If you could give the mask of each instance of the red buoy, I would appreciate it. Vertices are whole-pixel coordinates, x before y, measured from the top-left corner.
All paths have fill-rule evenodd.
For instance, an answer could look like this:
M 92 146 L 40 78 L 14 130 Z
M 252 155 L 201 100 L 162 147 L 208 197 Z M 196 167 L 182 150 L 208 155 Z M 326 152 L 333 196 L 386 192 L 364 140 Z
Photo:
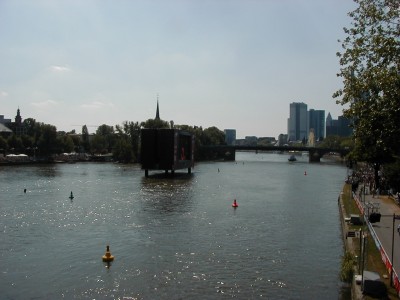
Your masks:
M 234 199 L 234 201 L 232 205 L 232 207 L 237 208 L 238 206 L 237 201 L 236 203 L 236 199 Z
M 306 170 L 304 173 L 305 177 L 307 174 Z

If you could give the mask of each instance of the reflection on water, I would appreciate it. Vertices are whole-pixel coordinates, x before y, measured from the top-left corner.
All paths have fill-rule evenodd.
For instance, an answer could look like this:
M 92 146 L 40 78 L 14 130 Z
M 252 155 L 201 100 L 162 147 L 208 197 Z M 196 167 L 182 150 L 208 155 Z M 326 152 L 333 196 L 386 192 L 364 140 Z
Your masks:
M 0 252 L 2 265 L 0 293 L 6 298 L 16 299 L 35 298 L 78 298 L 197 299 L 219 299 L 223 295 L 245 299 L 262 297 L 276 299 L 338 299 L 340 291 L 338 276 L 342 247 L 337 202 L 337 198 L 346 174 L 345 167 L 331 164 L 309 164 L 300 157 L 296 163 L 288 164 L 286 155 L 269 154 L 237 153 L 237 162 L 202 163 L 197 165 L 193 174 L 181 174 L 174 178 L 157 175 L 146 178 L 139 166 L 110 164 L 64 164 L 45 166 L 8 167 L 0 169 L 0 237 L 2 241 Z M 110 245 L 115 261 L 108 268 L 101 260 L 106 245 Z M 237 199 L 239 206 L 236 210 L 231 207 L 233 199 Z M 73 202 L 68 197 L 72 190 L 74 195 Z
M 193 174 L 179 174 L 172 178 L 163 174 L 147 178 L 143 178 L 141 189 L 140 191 L 144 210 L 152 211 L 156 214 L 162 213 L 179 212 L 177 211 L 184 212 L 185 211 L 184 207 L 190 205 L 189 203 L 192 198 L 192 183 L 194 176 Z

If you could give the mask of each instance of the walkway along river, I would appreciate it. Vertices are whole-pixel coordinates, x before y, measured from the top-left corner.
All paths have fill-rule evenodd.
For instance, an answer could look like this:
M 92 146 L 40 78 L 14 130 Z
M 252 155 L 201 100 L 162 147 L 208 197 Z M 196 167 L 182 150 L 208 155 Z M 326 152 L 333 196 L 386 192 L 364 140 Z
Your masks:
M 287 155 L 271 154 L 237 153 L 236 162 L 218 163 L 200 163 L 195 166 L 193 174 L 184 174 L 173 179 L 145 178 L 140 166 L 102 163 L 62 164 L 35 166 L 9 166 L 0 168 L 0 236 L 2 243 L 0 249 L 2 270 L 0 274 L 0 294 L 7 299 L 45 298 L 49 299 L 68 298 L 82 299 L 131 297 L 141 299 L 219 299 L 226 295 L 243 299 L 259 298 L 278 299 L 339 299 L 342 291 L 338 276 L 343 248 L 337 199 L 348 172 L 344 166 L 324 161 L 318 164 L 308 164 L 308 157 L 299 157 L 295 163 L 288 162 Z M 108 244 L 115 260 L 109 266 L 101 260 Z M 235 210 L 231 205 L 235 198 L 239 206 Z M 72 190 L 75 199 L 68 199 Z

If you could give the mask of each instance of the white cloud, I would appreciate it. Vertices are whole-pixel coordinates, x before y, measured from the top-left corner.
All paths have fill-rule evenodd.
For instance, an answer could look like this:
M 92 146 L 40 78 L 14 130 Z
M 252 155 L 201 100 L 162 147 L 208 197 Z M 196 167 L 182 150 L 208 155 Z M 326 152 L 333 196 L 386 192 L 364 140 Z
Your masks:
M 39 108 L 44 108 L 54 106 L 58 104 L 58 102 L 48 99 L 50 100 L 46 100 L 39 102 L 32 102 L 31 105 Z
M 72 70 L 68 67 L 64 66 L 53 65 L 49 67 L 52 72 L 58 73 L 62 73 L 71 71 Z
M 8 95 L 8 93 L 4 91 L 0 91 L 0 96 L 1 98 L 9 96 Z
M 112 103 L 106 103 L 99 101 L 93 101 L 93 102 L 81 105 L 81 108 L 90 109 L 97 109 L 110 108 L 114 107 L 114 104 Z

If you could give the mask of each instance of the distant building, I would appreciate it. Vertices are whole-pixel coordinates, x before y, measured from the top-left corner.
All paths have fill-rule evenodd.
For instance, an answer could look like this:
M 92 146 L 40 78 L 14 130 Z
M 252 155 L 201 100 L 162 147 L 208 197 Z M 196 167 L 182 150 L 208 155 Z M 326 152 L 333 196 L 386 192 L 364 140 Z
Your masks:
M 235 144 L 235 145 L 240 146 L 246 145 L 246 143 L 245 139 L 236 139 Z
M 294 102 L 290 104 L 290 115 L 288 119 L 288 139 L 291 141 L 297 141 L 307 139 L 308 131 L 307 124 L 308 126 L 307 119 L 307 104 L 303 103 L 298 103 Z
M 255 136 L 246 136 L 245 139 L 245 144 L 251 146 L 256 146 L 257 144 L 257 137 Z
M 330 113 L 328 113 L 328 116 L 326 118 L 326 127 L 328 127 L 332 126 L 332 120 L 333 120 Z
M 0 116 L 1 123 L 8 127 L 8 128 L 12 130 L 12 131 L 15 135 L 20 136 L 26 134 L 26 130 L 27 132 L 25 125 L 22 121 L 22 118 L 20 114 L 20 110 L 18 107 L 17 111 L 17 115 L 15 117 L 15 122 L 11 122 L 11 119 L 4 119 L 4 116 Z
M 338 135 L 339 136 L 344 137 L 348 137 L 352 135 L 353 133 L 353 129 L 351 126 L 351 120 L 343 116 L 339 116 L 337 120 L 332 119 L 331 115 L 329 112 L 328 115 L 326 119 L 326 136 Z
M 278 137 L 277 147 L 278 146 L 285 146 L 283 145 L 287 144 L 288 140 L 288 135 L 286 134 L 280 134 Z
M 352 123 L 351 120 L 343 116 L 339 116 L 338 119 L 338 135 L 343 137 L 347 137 L 352 135 L 353 133 L 353 128 L 351 127 Z
M 13 133 L 12 130 L 5 126 L 4 124 L 0 123 L 0 136 L 2 136 L 6 138 L 12 134 Z
M 323 110 L 318 110 L 310 109 L 308 112 L 308 133 L 310 133 L 312 128 L 315 140 L 315 141 L 322 140 L 325 136 L 325 111 Z
M 6 119 L 5 120 L 4 115 L 0 115 L 0 124 L 6 124 L 11 123 L 11 119 Z
M 236 130 L 234 129 L 226 129 L 224 130 L 225 136 L 225 141 L 227 145 L 235 145 L 236 139 Z
M 262 137 L 258 138 L 258 142 L 257 140 L 258 145 L 273 145 L 277 142 L 276 141 L 275 137 Z

